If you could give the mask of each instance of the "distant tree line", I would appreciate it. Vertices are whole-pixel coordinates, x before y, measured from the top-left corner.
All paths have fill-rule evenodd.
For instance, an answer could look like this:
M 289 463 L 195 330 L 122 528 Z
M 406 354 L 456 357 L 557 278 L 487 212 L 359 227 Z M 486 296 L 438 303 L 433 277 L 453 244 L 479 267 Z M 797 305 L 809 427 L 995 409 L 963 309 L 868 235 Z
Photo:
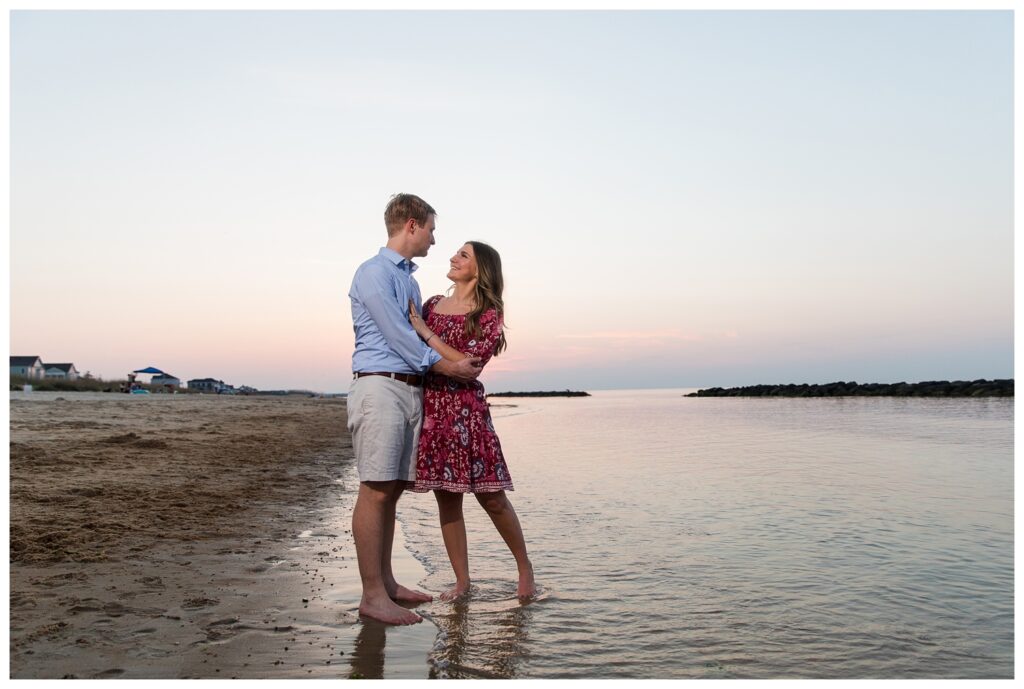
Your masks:
M 870 396 L 931 397 L 1014 397 L 1014 379 L 983 380 L 971 381 L 930 381 L 915 383 L 902 382 L 890 384 L 859 384 L 855 382 L 837 382 L 825 384 L 806 384 L 762 385 L 728 388 L 714 387 L 687 394 L 686 397 L 801 397 Z

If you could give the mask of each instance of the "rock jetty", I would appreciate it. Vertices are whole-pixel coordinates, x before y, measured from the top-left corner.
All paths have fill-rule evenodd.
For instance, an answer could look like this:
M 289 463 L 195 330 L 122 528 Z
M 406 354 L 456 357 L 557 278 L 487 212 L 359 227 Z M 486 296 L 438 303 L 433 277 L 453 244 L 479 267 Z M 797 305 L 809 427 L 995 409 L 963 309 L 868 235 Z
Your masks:
M 814 397 L 859 396 L 940 397 L 1014 397 L 1014 379 L 983 380 L 971 381 L 929 381 L 914 383 L 901 382 L 890 384 L 877 383 L 861 384 L 854 382 L 837 382 L 825 384 L 803 384 L 759 385 L 729 388 L 714 387 L 687 394 L 686 397 Z

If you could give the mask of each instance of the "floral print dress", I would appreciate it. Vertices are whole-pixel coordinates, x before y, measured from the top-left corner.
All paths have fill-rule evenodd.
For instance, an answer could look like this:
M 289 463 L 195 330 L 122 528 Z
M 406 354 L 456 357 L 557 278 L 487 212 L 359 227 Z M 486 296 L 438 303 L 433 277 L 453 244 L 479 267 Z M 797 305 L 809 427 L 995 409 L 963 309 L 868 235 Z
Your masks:
M 462 493 L 492 492 L 514 489 L 492 421 L 483 385 L 479 381 L 463 384 L 445 376 L 428 373 L 424 385 L 424 415 L 418 450 L 416 481 L 411 490 L 419 492 L 437 489 Z M 479 335 L 466 335 L 464 331 L 465 315 L 438 314 L 434 310 L 442 295 L 435 295 L 424 304 L 422 316 L 426 324 L 448 345 L 471 356 L 479 356 L 485 365 L 493 354 L 502 330 L 503 320 L 492 308 L 481 315 Z

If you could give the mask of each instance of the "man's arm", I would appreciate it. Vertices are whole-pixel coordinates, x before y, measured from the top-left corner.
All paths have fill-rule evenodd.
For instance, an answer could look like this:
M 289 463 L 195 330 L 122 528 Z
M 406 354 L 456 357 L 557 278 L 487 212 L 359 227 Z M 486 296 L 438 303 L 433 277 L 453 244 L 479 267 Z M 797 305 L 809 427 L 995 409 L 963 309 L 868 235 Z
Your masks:
M 479 357 L 467 357 L 457 361 L 450 361 L 443 358 L 430 368 L 431 372 L 438 374 L 447 376 L 463 383 L 467 383 L 471 382 L 477 378 L 482 370 Z
M 368 266 L 362 272 L 355 286 L 359 300 L 387 343 L 413 370 L 424 372 L 441 360 L 441 356 L 424 344 L 407 320 L 404 308 L 393 295 L 393 287 L 390 276 L 373 266 Z

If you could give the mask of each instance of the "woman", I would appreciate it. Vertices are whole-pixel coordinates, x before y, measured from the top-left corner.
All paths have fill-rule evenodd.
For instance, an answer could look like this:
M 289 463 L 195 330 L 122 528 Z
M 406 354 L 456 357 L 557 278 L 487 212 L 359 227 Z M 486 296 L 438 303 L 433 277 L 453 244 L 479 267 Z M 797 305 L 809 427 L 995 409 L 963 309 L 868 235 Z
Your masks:
M 428 373 L 424 386 L 424 417 L 420 438 L 414 491 L 434 490 L 439 509 L 443 539 L 456 577 L 455 586 L 440 597 L 449 601 L 470 591 L 466 532 L 462 508 L 464 493 L 473 493 L 514 555 L 518 570 L 517 596 L 524 599 L 536 593 L 534 578 L 519 520 L 504 491 L 513 487 L 490 416 L 482 383 L 461 384 L 447 377 Z M 503 282 L 500 258 L 494 248 L 480 242 L 466 242 L 450 260 L 451 268 L 447 276 L 454 283 L 450 296 L 435 295 L 424 304 L 422 317 L 411 305 L 409 318 L 418 335 L 445 359 L 456 361 L 471 356 L 481 357 L 481 365 L 506 348 L 503 331 Z

